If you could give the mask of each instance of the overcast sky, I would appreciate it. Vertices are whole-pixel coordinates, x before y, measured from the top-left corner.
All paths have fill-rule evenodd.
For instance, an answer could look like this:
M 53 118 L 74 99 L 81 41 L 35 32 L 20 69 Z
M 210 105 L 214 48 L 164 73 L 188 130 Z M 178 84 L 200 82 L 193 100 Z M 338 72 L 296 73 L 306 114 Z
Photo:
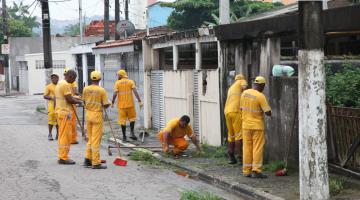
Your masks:
M 50 12 L 50 17 L 53 19 L 78 19 L 79 5 L 78 0 L 49 0 Z M 83 8 L 83 13 L 88 17 L 96 15 L 103 15 L 103 0 L 82 0 Z M 40 2 L 33 0 L 7 0 L 8 7 L 14 2 L 18 3 L 23 2 L 28 5 L 33 4 L 29 10 L 35 16 L 41 17 Z M 114 13 L 114 0 L 110 0 L 110 13 Z M 120 0 L 120 7 L 122 7 L 122 0 Z M 115 14 L 109 14 L 112 16 Z

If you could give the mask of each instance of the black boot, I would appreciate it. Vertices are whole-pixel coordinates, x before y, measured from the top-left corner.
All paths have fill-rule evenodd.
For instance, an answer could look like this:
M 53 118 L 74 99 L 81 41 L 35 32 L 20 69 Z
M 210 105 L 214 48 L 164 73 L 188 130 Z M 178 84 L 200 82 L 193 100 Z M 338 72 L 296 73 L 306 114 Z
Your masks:
M 122 138 L 123 142 L 127 142 L 127 138 L 126 135 L 123 135 L 123 140 Z
M 59 161 L 58 159 L 58 164 L 63 165 L 74 165 L 76 162 L 70 159 L 66 160 L 64 160 L 60 159 Z
M 92 167 L 92 163 L 90 159 L 85 158 L 84 161 L 83 166 L 86 168 Z
M 133 140 L 137 140 L 137 138 L 135 134 L 133 133 L 135 132 L 131 132 L 131 134 L 130 138 Z
M 107 169 L 107 166 L 105 165 L 99 164 L 98 165 L 94 165 L 93 164 L 92 169 Z
M 229 164 L 231 164 L 232 165 L 237 163 L 237 161 L 234 154 L 229 154 L 229 159 L 230 159 L 228 163 Z
M 52 134 L 49 134 L 48 136 L 48 140 L 50 141 L 54 141 L 53 140 Z

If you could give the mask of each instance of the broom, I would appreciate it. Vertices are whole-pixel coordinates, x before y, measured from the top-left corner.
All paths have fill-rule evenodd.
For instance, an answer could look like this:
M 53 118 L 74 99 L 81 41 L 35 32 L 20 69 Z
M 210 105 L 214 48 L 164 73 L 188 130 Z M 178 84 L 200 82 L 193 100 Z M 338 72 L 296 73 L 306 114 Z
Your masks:
M 85 131 L 84 127 L 80 121 L 79 117 L 78 116 L 75 108 L 73 107 L 75 106 L 72 106 L 74 114 L 75 114 L 79 127 L 80 126 L 82 134 L 82 138 L 83 137 L 85 141 L 88 141 L 88 139 L 85 133 Z M 84 120 L 84 117 L 83 118 Z
M 106 109 L 104 109 L 105 111 L 105 117 L 109 124 L 110 130 L 112 131 L 110 131 L 115 141 L 116 146 L 118 151 L 118 156 L 114 161 L 113 163 L 118 166 L 126 166 L 127 164 L 127 160 L 121 158 L 120 148 L 120 144 L 116 141 L 116 138 L 110 121 L 107 113 Z
M 288 160 L 290 148 L 292 138 L 294 130 L 294 127 L 296 122 L 298 111 L 298 102 L 297 99 L 295 104 L 296 106 L 294 113 L 291 129 L 288 143 L 287 148 L 285 152 L 284 167 L 283 169 L 280 169 L 276 171 L 275 175 L 278 176 L 286 176 L 287 174 L 287 170 Z

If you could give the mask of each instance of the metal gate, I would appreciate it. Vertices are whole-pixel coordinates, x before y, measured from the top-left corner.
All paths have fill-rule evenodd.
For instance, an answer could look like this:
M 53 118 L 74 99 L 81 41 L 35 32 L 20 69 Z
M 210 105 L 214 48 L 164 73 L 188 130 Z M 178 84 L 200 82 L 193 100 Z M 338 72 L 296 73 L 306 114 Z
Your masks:
M 105 90 L 106 90 L 108 94 L 108 98 L 112 99 L 113 91 L 114 93 L 113 88 L 114 84 L 117 80 L 117 72 L 120 68 L 120 54 L 109 54 L 111 55 L 106 55 L 104 61 L 104 69 L 102 70 L 103 74 L 103 86 Z M 116 106 L 113 108 L 110 107 L 108 110 L 111 119 L 117 119 L 117 111 Z
M 152 127 L 157 130 L 158 130 L 162 129 L 165 125 L 164 101 L 164 91 L 163 86 L 164 72 L 160 70 L 155 70 L 151 71 L 151 95 L 152 123 Z
M 199 135 L 200 127 L 199 122 L 200 124 L 199 117 L 200 115 L 199 110 L 200 112 L 199 103 L 199 72 L 196 70 L 194 70 L 193 77 L 193 83 L 194 87 L 193 96 L 193 114 L 194 120 L 193 125 L 194 133 L 197 135 Z

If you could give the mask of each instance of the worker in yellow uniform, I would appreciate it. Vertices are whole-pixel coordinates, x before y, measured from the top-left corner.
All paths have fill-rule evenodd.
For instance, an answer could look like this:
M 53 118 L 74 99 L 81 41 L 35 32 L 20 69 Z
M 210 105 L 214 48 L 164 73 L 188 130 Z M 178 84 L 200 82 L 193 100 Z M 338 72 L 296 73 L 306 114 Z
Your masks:
M 59 82 L 56 87 L 55 91 L 56 103 L 55 111 L 57 116 L 57 120 L 59 127 L 58 150 L 58 163 L 61 164 L 68 165 L 75 164 L 75 161 L 69 159 L 68 154 L 70 149 L 71 137 L 71 131 L 72 125 L 71 127 L 72 113 L 72 106 L 75 104 L 82 104 L 82 101 L 74 98 L 71 90 L 71 85 L 76 79 L 77 75 L 74 70 L 69 70 L 65 75 L 65 82 Z
M 136 112 L 133 97 L 133 93 L 138 101 L 141 110 L 143 106 L 140 97 L 136 89 L 135 82 L 129 79 L 125 70 L 120 70 L 116 73 L 118 74 L 118 79 L 114 86 L 114 92 L 112 102 L 113 106 L 117 97 L 118 99 L 117 105 L 118 111 L 118 122 L 121 126 L 122 131 L 123 135 L 123 141 L 127 141 L 126 132 L 126 120 L 128 119 L 130 122 L 131 135 L 130 138 L 134 140 L 138 140 L 134 133 L 135 122 L 137 117 L 136 116 Z
M 228 133 L 228 154 L 230 159 L 229 164 L 236 164 L 237 162 L 235 157 L 235 153 L 237 154 L 239 162 L 242 163 L 242 136 L 241 129 L 242 123 L 240 105 L 241 94 L 245 90 L 247 86 L 247 82 L 242 74 L 235 75 L 235 81 L 229 89 L 225 106 L 224 111 Z
M 181 119 L 177 118 L 173 119 L 169 121 L 165 128 L 159 132 L 157 136 L 159 140 L 162 144 L 163 151 L 166 153 L 170 153 L 169 145 L 173 145 L 172 153 L 173 153 L 175 157 L 178 157 L 180 153 L 184 151 L 188 148 L 189 144 L 184 137 L 187 136 L 192 139 L 192 143 L 196 146 L 198 153 L 202 152 L 198 141 L 195 134 L 194 135 L 190 124 L 190 120 L 189 116 L 185 115 L 180 118 Z
M 56 126 L 56 132 L 57 130 L 56 137 L 56 141 L 58 138 L 58 129 L 56 117 L 55 112 L 55 88 L 58 82 L 59 78 L 57 74 L 51 74 L 51 83 L 46 86 L 44 94 L 44 99 L 48 100 L 48 107 L 47 105 L 48 113 L 48 130 L 49 128 L 48 140 L 52 141 L 53 140 L 52 133 L 53 126 Z
M 71 144 L 78 144 L 77 136 L 76 119 L 77 121 L 76 114 L 76 107 L 77 106 L 73 105 L 72 114 L 71 127 L 72 125 L 71 132 Z M 74 82 L 69 85 L 71 85 L 71 89 L 73 97 L 78 99 L 82 99 L 81 98 L 78 93 L 78 85 L 75 80 Z M 64 76 L 70 70 L 69 68 L 65 68 L 64 71 Z M 61 80 L 59 83 L 65 82 L 65 80 Z
M 263 153 L 265 142 L 265 137 L 264 132 L 265 128 L 264 123 L 264 114 L 271 117 L 271 109 L 268 103 L 266 98 L 262 92 L 264 89 L 266 82 L 264 78 L 260 76 L 257 76 L 253 84 L 253 88 L 244 91 L 241 97 L 242 123 L 243 147 L 243 175 L 247 177 L 258 178 L 267 178 L 267 176 L 262 173 L 263 157 Z
M 98 85 L 101 79 L 101 73 L 97 71 L 93 71 L 90 75 L 91 82 L 93 83 L 89 86 L 85 87 L 83 91 L 83 98 L 85 102 L 86 116 L 86 121 L 88 140 L 86 148 L 84 167 L 92 167 L 92 169 L 106 169 L 107 167 L 101 164 L 100 155 L 100 144 L 103 133 L 103 109 L 108 108 L 111 104 L 107 96 L 105 89 Z

